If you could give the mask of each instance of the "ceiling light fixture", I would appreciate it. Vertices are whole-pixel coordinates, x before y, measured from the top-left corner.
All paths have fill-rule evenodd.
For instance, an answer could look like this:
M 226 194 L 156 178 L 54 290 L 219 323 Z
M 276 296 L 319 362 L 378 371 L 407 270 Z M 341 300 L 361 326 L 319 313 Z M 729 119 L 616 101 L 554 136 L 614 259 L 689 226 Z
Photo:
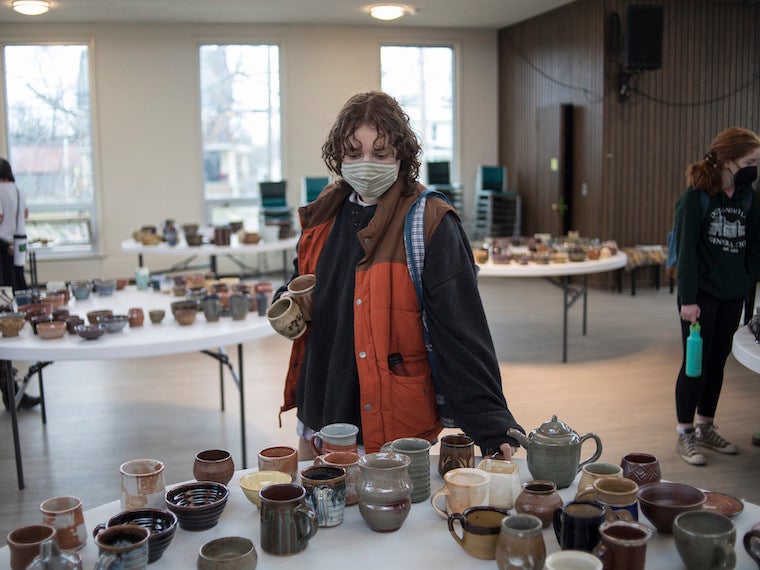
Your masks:
M 377 5 L 369 7 L 369 12 L 372 17 L 381 20 L 388 21 L 400 18 L 406 14 L 408 10 L 405 6 L 399 5 Z
M 44 14 L 49 11 L 50 3 L 48 0 L 12 0 L 12 9 L 24 15 L 33 16 Z

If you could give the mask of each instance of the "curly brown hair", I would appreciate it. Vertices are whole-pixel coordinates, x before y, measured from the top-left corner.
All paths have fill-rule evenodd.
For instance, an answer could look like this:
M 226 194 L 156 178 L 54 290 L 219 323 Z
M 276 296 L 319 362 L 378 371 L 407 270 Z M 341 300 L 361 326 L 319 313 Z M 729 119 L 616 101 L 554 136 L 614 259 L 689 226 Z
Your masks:
M 738 127 L 731 127 L 719 133 L 711 143 L 710 150 L 702 160 L 688 165 L 686 171 L 687 184 L 694 188 L 706 191 L 711 196 L 719 193 L 722 189 L 720 168 L 724 163 L 735 160 L 745 156 L 760 147 L 760 137 L 750 130 Z
M 343 159 L 353 148 L 351 141 L 357 128 L 366 125 L 377 129 L 380 144 L 389 143 L 395 151 L 396 158 L 400 160 L 399 178 L 405 180 L 405 193 L 415 186 L 419 175 L 421 148 L 418 139 L 411 127 L 409 118 L 396 99 L 383 92 L 377 90 L 353 95 L 344 105 L 334 123 L 322 148 L 322 157 L 329 170 L 340 176 Z

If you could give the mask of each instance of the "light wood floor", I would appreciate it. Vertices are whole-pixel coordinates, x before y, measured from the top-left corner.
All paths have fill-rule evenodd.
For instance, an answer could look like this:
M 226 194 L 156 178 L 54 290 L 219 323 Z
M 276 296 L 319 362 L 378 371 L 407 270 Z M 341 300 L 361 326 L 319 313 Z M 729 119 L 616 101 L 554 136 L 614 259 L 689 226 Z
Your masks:
M 726 369 L 724 389 L 716 421 L 725 437 L 741 445 L 739 456 L 722 456 L 708 452 L 708 467 L 688 466 L 675 456 L 674 381 L 681 355 L 674 296 L 665 290 L 639 290 L 636 296 L 599 291 L 589 293 L 589 335 L 581 336 L 581 302 L 570 310 L 569 363 L 561 363 L 561 292 L 544 280 L 482 279 L 481 288 L 503 374 L 505 391 L 513 413 L 528 431 L 556 415 L 580 433 L 595 432 L 604 443 L 603 460 L 618 464 L 624 452 L 646 451 L 660 458 L 664 477 L 760 502 L 760 448 L 750 445 L 751 434 L 760 428 L 760 378 L 730 358 Z M 38 504 L 48 497 L 65 494 L 82 497 L 85 509 L 117 499 L 120 492 L 119 464 L 130 459 L 148 457 L 165 461 L 167 484 L 191 479 L 194 453 L 207 448 L 228 448 L 240 466 L 238 395 L 230 380 L 226 380 L 226 412 L 220 412 L 216 361 L 196 353 L 169 357 L 97 362 L 60 362 L 44 370 L 49 423 L 42 427 L 38 410 L 20 412 L 21 440 L 27 489 L 17 490 L 9 414 L 0 411 L 3 435 L 0 443 L 0 545 L 10 529 L 39 521 Z M 245 345 L 247 424 L 249 466 L 255 463 L 256 451 L 273 444 L 295 445 L 294 412 L 283 414 L 283 428 L 277 426 L 283 376 L 287 363 L 290 342 L 274 336 Z M 591 442 L 583 450 L 583 458 L 591 453 Z

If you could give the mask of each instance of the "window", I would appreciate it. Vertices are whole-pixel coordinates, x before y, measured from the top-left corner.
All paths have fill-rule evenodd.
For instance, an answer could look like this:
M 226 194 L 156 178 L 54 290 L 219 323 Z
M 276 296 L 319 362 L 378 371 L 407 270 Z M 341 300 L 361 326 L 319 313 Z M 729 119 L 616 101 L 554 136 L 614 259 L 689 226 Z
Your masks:
M 18 188 L 25 194 L 30 212 L 27 222 L 27 233 L 30 241 L 45 240 L 63 247 L 68 246 L 92 246 L 94 242 L 95 194 L 89 68 L 89 46 L 80 44 L 65 45 L 3 45 L 8 155 Z
M 454 58 L 453 48 L 444 46 L 381 46 L 381 83 L 382 89 L 395 97 L 410 117 L 412 125 L 420 138 L 423 148 L 422 164 L 424 170 L 427 162 L 449 161 L 453 166 L 455 157 L 454 140 Z M 426 181 L 427 173 L 421 172 L 422 179 Z
M 200 50 L 201 116 L 204 174 L 204 193 L 207 222 L 219 224 L 242 220 L 249 231 L 258 229 L 259 194 L 257 185 L 261 181 L 280 180 L 282 175 L 280 90 L 279 71 L 279 49 L 277 45 L 201 45 Z

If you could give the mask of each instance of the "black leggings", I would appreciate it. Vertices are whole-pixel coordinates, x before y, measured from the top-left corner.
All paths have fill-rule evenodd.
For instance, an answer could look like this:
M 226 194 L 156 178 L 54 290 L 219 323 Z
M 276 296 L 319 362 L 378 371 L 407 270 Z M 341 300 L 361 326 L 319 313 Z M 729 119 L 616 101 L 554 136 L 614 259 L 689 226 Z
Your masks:
M 690 424 L 694 422 L 695 412 L 706 417 L 714 418 L 723 382 L 724 367 L 728 356 L 731 351 L 733 335 L 737 329 L 743 305 L 743 299 L 727 301 L 720 300 L 700 290 L 697 295 L 697 303 L 700 308 L 700 316 L 699 320 L 703 342 L 702 374 L 699 378 L 685 376 L 685 362 L 686 340 L 690 333 L 690 322 L 681 321 L 683 350 L 684 356 L 676 384 L 675 393 L 677 417 L 679 423 Z M 681 305 L 679 301 L 679 316 Z

